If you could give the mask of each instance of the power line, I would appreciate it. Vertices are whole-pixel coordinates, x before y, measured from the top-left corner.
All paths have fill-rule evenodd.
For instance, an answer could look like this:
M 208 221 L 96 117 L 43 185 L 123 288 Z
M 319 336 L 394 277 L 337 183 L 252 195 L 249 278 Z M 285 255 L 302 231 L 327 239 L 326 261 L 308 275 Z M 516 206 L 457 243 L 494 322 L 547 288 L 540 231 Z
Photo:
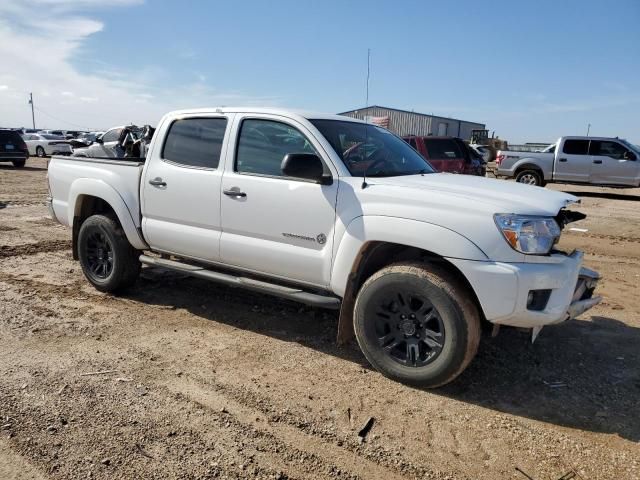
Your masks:
M 32 105 L 32 107 L 40 113 L 45 115 L 53 119 L 84 130 L 88 130 L 90 129 L 85 126 L 81 125 L 70 122 L 50 114 Z

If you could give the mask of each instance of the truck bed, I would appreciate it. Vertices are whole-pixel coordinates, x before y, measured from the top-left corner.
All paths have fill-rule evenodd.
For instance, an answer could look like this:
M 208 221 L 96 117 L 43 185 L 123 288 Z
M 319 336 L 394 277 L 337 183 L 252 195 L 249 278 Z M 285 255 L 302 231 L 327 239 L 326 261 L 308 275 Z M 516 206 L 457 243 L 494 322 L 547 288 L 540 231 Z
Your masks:
M 75 157 L 59 156 L 52 156 L 49 164 L 48 179 L 51 192 L 53 213 L 60 222 L 68 226 L 72 224 L 76 199 L 78 195 L 74 192 L 79 184 L 93 182 L 96 190 L 108 189 L 123 200 L 136 227 L 140 227 L 140 180 L 145 159 L 138 158 L 124 159 Z M 95 196 L 99 196 L 97 190 Z

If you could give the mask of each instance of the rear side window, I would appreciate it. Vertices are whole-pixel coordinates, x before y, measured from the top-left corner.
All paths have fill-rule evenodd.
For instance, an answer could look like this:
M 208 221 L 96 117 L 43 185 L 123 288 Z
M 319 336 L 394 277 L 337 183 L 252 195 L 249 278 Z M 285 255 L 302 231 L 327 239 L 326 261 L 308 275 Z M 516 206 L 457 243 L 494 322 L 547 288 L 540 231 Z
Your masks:
M 0 141 L 6 142 L 19 143 L 21 142 L 21 138 L 19 134 L 17 132 L 13 131 L 0 131 Z
M 407 141 L 411 147 L 417 150 L 417 146 L 416 139 L 414 138 L 409 138 L 409 139 L 405 141 Z
M 588 155 L 589 142 L 588 140 L 568 139 L 564 141 L 563 149 L 563 153 L 567 154 L 580 155 Z
M 457 143 L 451 139 L 430 139 L 426 138 L 424 141 L 428 156 L 429 159 L 436 160 L 443 160 L 460 159 L 465 158 Z
M 271 120 L 248 119 L 243 121 L 239 137 L 236 161 L 236 171 L 242 173 L 276 176 L 283 176 L 281 164 L 286 154 L 299 153 L 317 153 L 306 137 L 297 129 L 289 125 Z
M 622 159 L 627 151 L 625 147 L 618 143 L 613 141 L 591 141 L 590 147 L 589 151 L 590 155 L 603 156 L 607 156 L 616 159 Z
M 192 118 L 180 119 L 173 122 L 168 131 L 162 153 L 164 159 L 186 166 L 213 169 L 217 168 L 220 160 L 222 146 L 227 124 L 227 118 L 217 117 L 219 118 Z

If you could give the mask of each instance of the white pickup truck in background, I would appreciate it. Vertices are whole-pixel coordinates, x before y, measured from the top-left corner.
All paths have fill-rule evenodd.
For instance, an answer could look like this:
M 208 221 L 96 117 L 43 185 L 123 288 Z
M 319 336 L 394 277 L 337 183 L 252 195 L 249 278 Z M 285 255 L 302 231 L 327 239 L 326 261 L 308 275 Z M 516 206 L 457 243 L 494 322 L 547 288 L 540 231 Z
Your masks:
M 585 216 L 564 209 L 579 200 L 571 195 L 486 178 L 436 173 L 426 160 L 401 139 L 382 128 L 341 116 L 293 113 L 285 110 L 223 108 L 179 111 L 167 114 L 160 122 L 144 160 L 53 157 L 49 164 L 50 211 L 54 219 L 72 228 L 74 258 L 79 259 L 86 278 L 100 291 L 118 292 L 134 284 L 143 264 L 178 271 L 201 278 L 267 293 L 319 307 L 341 309 L 337 336 L 342 343 L 354 335 L 367 359 L 385 375 L 404 382 L 432 387 L 448 383 L 464 370 L 477 351 L 482 323 L 530 328 L 536 333 L 544 326 L 575 317 L 601 301 L 593 295 L 599 274 L 582 267 L 582 254 L 554 249 L 565 224 Z
M 541 186 L 551 182 L 599 185 L 614 187 L 640 187 L 640 152 L 637 147 L 622 139 L 598 137 L 561 137 L 556 143 L 539 152 L 527 152 L 497 151 L 495 176 L 515 178 L 518 183 Z

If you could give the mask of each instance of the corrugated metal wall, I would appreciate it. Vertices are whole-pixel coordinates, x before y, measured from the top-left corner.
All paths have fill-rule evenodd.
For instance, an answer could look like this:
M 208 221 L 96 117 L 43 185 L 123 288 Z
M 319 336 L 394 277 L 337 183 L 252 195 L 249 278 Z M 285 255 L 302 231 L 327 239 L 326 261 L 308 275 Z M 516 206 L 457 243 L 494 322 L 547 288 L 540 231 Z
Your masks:
M 457 136 L 466 140 L 470 138 L 472 129 L 485 129 L 484 124 L 469 122 L 448 118 L 395 110 L 382 107 L 373 106 L 343 113 L 342 115 L 365 120 L 369 117 L 389 117 L 389 130 L 401 136 L 412 135 L 423 136 L 443 134 L 451 136 Z

